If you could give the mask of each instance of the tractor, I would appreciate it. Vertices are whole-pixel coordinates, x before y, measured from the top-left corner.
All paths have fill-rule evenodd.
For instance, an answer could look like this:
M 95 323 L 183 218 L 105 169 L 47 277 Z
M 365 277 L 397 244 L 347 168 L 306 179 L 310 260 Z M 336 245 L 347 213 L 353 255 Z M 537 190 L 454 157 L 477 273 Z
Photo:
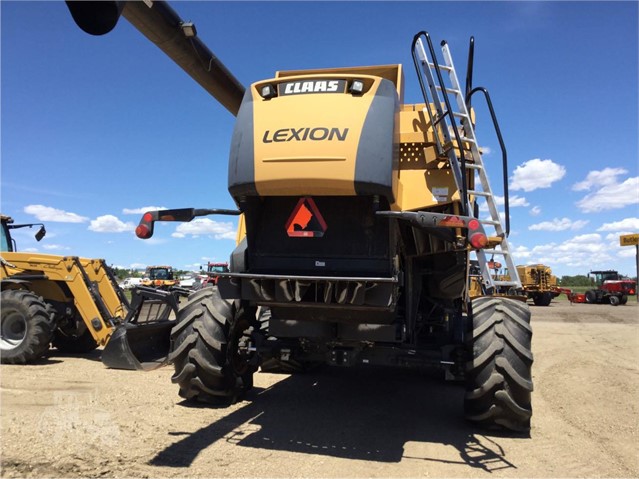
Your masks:
M 217 286 L 198 290 L 182 305 L 165 346 L 181 396 L 187 400 L 231 404 L 252 388 L 254 373 L 267 361 L 303 367 L 320 363 L 336 367 L 359 365 L 441 369 L 447 379 L 465 382 L 465 417 L 479 426 L 529 432 L 531 419 L 532 365 L 530 311 L 523 296 L 504 296 L 498 291 L 522 289 L 508 241 L 509 227 L 508 194 L 505 190 L 505 221 L 501 219 L 475 134 L 475 113 L 469 101 L 477 94 L 485 100 L 502 147 L 502 177 L 507 178 L 506 152 L 488 89 L 472 86 L 474 41 L 471 37 L 465 88 L 461 86 L 446 41 L 438 54 L 428 31 L 419 31 L 408 43 L 422 97 L 415 102 L 404 102 L 404 65 L 398 64 L 280 71 L 245 88 L 203 43 L 192 22 L 185 22 L 166 2 L 66 2 L 75 21 L 85 31 L 96 36 L 111 31 L 121 15 L 142 32 L 236 117 L 229 153 L 228 189 L 237 209 L 185 208 L 145 212 L 136 229 L 138 238 L 151 238 L 156 221 L 186 222 L 205 215 L 239 215 L 238 243 L 230 258 L 229 272 L 220 273 Z M 487 257 L 499 256 L 511 273 L 507 281 L 492 278 Z M 476 260 L 480 295 L 471 297 L 470 262 Z M 126 351 L 127 334 L 121 335 L 106 347 Z M 486 202 L 491 219 L 479 218 L 479 202 Z
M 115 276 L 104 260 L 17 251 L 17 244 L 10 232 L 15 229 L 40 226 L 34 237 L 39 242 L 47 234 L 43 223 L 15 224 L 11 217 L 0 214 L 1 238 L 0 261 L 1 308 L 0 325 L 0 362 L 11 364 L 24 364 L 36 362 L 46 355 L 52 346 L 62 353 L 86 354 L 108 343 L 118 325 L 136 326 L 128 348 L 133 347 L 136 354 L 135 365 L 142 369 L 149 369 L 161 363 L 163 359 L 157 355 L 165 339 L 155 333 L 165 330 L 165 324 L 171 324 L 169 317 L 177 312 L 179 299 L 176 294 L 139 287 L 132 290 L 132 298 L 130 302 L 118 285 Z M 115 350 L 113 364 L 121 364 L 122 355 Z M 117 334 L 124 334 L 126 330 L 122 328 Z M 137 332 L 139 340 L 134 340 Z
M 623 305 L 627 303 L 628 297 L 636 294 L 637 288 L 636 282 L 630 279 L 622 277 L 617 271 L 611 270 L 603 271 L 591 271 L 589 274 L 592 282 L 597 288 L 586 291 L 585 296 L 585 302 L 589 304 L 595 304 L 608 303 L 614 306 Z

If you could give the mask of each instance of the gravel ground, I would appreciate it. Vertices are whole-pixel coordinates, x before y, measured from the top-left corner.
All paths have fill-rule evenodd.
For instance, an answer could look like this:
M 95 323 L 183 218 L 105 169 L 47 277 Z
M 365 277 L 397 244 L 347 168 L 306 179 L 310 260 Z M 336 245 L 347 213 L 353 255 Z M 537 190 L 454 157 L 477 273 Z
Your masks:
M 531 437 L 492 434 L 474 428 L 463 420 L 463 388 L 423 373 L 382 369 L 325 369 L 313 374 L 292 376 L 257 373 L 254 389 L 244 401 L 227 408 L 194 407 L 180 399 L 170 379 L 172 367 L 145 373 L 104 369 L 99 360 L 99 351 L 87 357 L 52 356 L 37 366 L 1 366 L 1 477 L 639 477 L 638 417 L 639 377 L 639 307 L 633 302 L 621 307 L 554 302 L 548 307 L 533 307 L 534 411 Z

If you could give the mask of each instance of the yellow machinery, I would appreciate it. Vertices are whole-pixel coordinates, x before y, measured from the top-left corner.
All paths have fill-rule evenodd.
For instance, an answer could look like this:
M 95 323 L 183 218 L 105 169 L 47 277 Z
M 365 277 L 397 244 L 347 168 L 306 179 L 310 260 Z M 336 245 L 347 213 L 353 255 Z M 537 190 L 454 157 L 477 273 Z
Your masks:
M 253 374 L 262 363 L 281 362 L 284 366 L 324 363 L 337 366 L 364 364 L 443 369 L 448 377 L 466 381 L 465 412 L 467 419 L 484 426 L 528 432 L 531 418 L 532 366 L 530 312 L 525 302 L 497 294 L 521 288 L 508 242 L 508 193 L 506 184 L 506 223 L 502 223 L 475 134 L 470 98 L 477 92 L 485 96 L 503 151 L 503 178 L 507 178 L 505 149 L 487 89 L 472 87 L 473 44 L 472 40 L 465 89 L 461 86 L 446 42 L 438 55 L 427 32 L 416 34 L 410 47 L 422 97 L 417 103 L 404 103 L 404 66 L 390 65 L 284 71 L 244 88 L 165 2 L 97 2 L 89 9 L 85 2 L 67 2 L 78 26 L 95 35 L 110 31 L 121 13 L 237 117 L 229 154 L 228 188 L 238 210 L 186 209 L 145 212 L 135 232 L 140 238 L 151 238 L 155 221 L 187 221 L 209 214 L 241 214 L 237 247 L 232 254 L 228 272 L 220 274 L 217 287 L 203 289 L 191 295 L 180 310 L 167 347 L 182 397 L 198 401 L 231 402 L 252 387 Z M 512 276 L 507 279 L 493 279 L 487 259 L 498 256 Z M 471 297 L 471 261 L 476 261 L 479 296 Z M 479 219 L 479 201 L 486 202 L 490 218 Z
M 5 363 L 21 364 L 36 361 L 48 351 L 50 343 L 60 351 L 71 353 L 86 353 L 106 344 L 110 338 L 116 325 L 123 323 L 125 319 L 139 321 L 143 302 L 148 299 L 144 314 L 147 319 L 167 319 L 171 308 L 176 311 L 177 305 L 160 308 L 158 303 L 170 305 L 171 296 L 144 289 L 134 291 L 134 300 L 131 304 L 118 286 L 115 278 L 103 259 L 90 259 L 71 256 L 60 256 L 28 252 L 17 252 L 10 234 L 11 229 L 38 226 L 33 224 L 16 225 L 9 216 L 0 215 L 2 230 L 2 243 L 0 277 L 1 285 L 0 359 Z M 45 234 L 44 225 L 35 236 L 40 241 Z M 136 350 L 142 352 L 146 345 L 139 345 Z
M 556 276 L 552 275 L 552 271 L 550 267 L 542 264 L 537 264 L 533 265 L 521 265 L 516 267 L 521 281 L 523 290 L 529 299 L 532 299 L 536 306 L 548 306 L 551 302 L 553 298 L 557 297 L 560 293 L 557 289 L 557 280 Z
M 179 286 L 179 281 L 174 276 L 173 268 L 170 266 L 148 266 L 146 269 L 145 275 L 140 284 L 143 286 L 161 289 L 168 289 Z

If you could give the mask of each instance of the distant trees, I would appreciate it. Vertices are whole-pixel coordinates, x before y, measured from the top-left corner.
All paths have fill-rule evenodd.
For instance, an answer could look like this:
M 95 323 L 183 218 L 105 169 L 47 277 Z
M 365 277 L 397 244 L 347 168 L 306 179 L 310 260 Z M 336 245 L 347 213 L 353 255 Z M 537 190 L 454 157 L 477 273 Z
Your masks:
M 562 276 L 559 280 L 559 285 L 563 287 L 566 286 L 591 286 L 591 278 L 585 275 L 576 275 L 574 276 Z

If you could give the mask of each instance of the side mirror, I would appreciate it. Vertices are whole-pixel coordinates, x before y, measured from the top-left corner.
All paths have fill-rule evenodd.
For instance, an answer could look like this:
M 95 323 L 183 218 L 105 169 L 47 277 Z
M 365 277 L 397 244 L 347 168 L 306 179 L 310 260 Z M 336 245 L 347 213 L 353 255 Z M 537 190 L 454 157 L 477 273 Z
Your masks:
M 41 239 L 45 237 L 46 233 L 45 227 L 43 226 L 41 226 L 41 227 L 35 235 L 35 238 L 37 242 L 41 241 Z

